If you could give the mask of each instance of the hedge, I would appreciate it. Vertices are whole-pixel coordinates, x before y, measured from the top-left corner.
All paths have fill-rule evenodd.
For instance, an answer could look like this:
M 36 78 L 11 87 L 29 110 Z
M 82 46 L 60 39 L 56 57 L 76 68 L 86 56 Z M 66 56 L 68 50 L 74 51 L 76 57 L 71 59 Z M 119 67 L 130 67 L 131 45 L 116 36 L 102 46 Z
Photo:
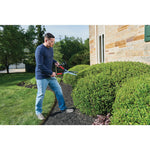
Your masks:
M 129 78 L 139 76 L 145 74 L 150 74 L 150 66 L 142 63 L 136 62 L 114 62 L 110 63 L 105 63 L 92 66 L 86 69 L 81 72 L 79 72 L 80 76 L 82 73 L 82 77 L 85 77 L 80 79 L 78 77 L 77 83 L 73 91 L 72 95 L 75 106 L 80 109 L 80 111 L 89 115 L 95 116 L 98 114 L 103 114 L 105 115 L 112 112 L 112 106 L 114 102 L 116 95 L 116 91 L 121 88 L 122 83 L 128 80 Z
M 95 116 L 98 114 L 107 114 L 107 112 L 111 112 L 112 110 L 112 105 L 115 98 L 114 96 L 115 90 L 115 89 L 110 76 L 107 76 L 102 73 L 101 73 L 96 76 L 88 76 L 79 80 L 76 86 L 73 91 L 72 96 L 74 104 L 81 112 L 91 116 Z
M 115 101 L 112 108 L 113 108 L 113 114 L 111 118 L 111 124 L 114 125 L 150 125 L 150 75 L 146 76 L 132 78 L 122 85 L 122 89 L 121 87 L 117 92 Z
M 127 78 L 130 77 L 137 75 L 140 73 L 143 73 L 150 72 L 150 66 L 146 64 L 138 62 L 110 62 L 108 63 L 104 63 L 93 65 L 79 72 L 77 77 L 74 80 L 73 85 L 75 86 L 77 82 L 80 78 L 84 78 L 84 77 L 92 75 L 96 75 L 102 72 L 105 72 L 106 75 L 116 76 L 117 75 L 120 79 L 120 76 L 122 76 L 121 79 L 122 80 L 127 77 Z M 122 75 L 121 72 L 124 72 Z
M 70 74 L 64 74 L 63 78 L 63 82 L 67 84 L 69 84 L 73 86 L 77 80 L 76 79 L 77 76 L 72 75 Z M 77 75 L 78 75 L 79 72 L 89 67 L 91 66 L 89 65 L 77 65 L 69 69 L 69 71 L 74 71 L 78 72 Z

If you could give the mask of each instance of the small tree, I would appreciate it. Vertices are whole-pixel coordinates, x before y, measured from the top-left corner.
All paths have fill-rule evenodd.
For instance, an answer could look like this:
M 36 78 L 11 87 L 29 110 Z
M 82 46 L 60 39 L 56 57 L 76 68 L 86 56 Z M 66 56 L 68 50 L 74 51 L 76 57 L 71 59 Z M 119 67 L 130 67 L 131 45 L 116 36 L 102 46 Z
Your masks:
M 40 25 L 36 25 L 36 33 L 37 39 L 36 37 L 37 41 L 36 46 L 37 46 L 43 43 L 44 41 L 44 34 L 46 30 L 44 25 L 43 27 Z
M 25 38 L 24 30 L 18 25 L 0 25 L 1 28 L 0 33 L 0 63 L 4 65 L 7 70 L 7 73 L 9 73 L 9 65 L 12 64 L 16 64 L 22 62 L 22 60 L 24 57 Z

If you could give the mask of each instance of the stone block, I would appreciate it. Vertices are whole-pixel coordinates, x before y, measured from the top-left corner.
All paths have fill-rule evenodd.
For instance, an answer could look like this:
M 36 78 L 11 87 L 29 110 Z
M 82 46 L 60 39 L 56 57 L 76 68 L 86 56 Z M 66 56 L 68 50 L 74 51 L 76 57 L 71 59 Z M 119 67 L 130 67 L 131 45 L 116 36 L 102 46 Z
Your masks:
M 144 35 L 138 35 L 137 37 L 136 35 L 133 39 L 134 41 L 144 39 Z
M 115 43 L 111 43 L 109 44 L 108 44 L 104 47 L 107 49 L 109 49 L 115 47 Z
M 124 40 L 120 40 L 122 41 L 116 41 L 115 43 L 115 47 L 121 47 L 119 48 L 123 47 L 126 47 L 126 41 Z
M 122 25 L 118 27 L 118 32 L 128 29 L 128 26 L 130 25 Z

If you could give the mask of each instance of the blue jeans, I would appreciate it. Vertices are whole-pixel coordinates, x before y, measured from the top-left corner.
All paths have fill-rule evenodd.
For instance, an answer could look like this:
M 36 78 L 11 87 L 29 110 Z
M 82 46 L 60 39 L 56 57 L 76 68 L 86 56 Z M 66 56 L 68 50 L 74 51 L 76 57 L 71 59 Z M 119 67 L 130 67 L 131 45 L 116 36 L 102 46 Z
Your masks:
M 36 80 L 37 84 L 37 88 L 38 88 L 36 100 L 35 109 L 37 115 L 41 113 L 42 113 L 42 107 L 43 101 L 47 86 L 49 85 L 49 86 L 54 92 L 56 96 L 60 110 L 65 110 L 66 108 L 64 99 L 63 95 L 62 90 L 56 78 L 55 77 L 51 77 L 48 79 L 40 79 Z

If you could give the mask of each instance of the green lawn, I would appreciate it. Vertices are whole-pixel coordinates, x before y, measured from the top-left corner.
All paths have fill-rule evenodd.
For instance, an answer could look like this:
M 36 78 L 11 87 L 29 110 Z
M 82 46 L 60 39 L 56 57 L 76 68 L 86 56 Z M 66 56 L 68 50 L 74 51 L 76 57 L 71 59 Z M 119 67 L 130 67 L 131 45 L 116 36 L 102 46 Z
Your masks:
M 28 73 L 16 73 L 14 74 L 0 74 L 0 124 L 3 125 L 37 125 L 41 123 L 42 122 L 38 120 L 35 114 L 35 101 L 36 97 L 37 89 L 33 89 L 17 86 L 17 82 L 18 83 L 22 81 L 31 80 L 34 76 L 34 74 Z M 46 92 L 43 104 L 43 114 L 46 116 L 48 114 L 52 107 L 54 103 L 55 98 L 54 93 L 50 91 L 46 91 Z

